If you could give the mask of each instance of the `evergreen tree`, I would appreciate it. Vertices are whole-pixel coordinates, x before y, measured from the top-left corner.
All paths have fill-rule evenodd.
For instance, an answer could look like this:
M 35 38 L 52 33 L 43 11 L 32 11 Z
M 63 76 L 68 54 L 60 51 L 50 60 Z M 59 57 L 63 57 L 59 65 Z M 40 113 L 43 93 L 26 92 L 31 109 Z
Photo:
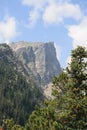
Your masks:
M 57 93 L 58 98 L 54 100 L 58 100 L 59 104 L 58 105 L 60 106 L 58 106 L 60 110 L 59 118 L 64 128 L 64 129 L 79 130 L 86 129 L 87 127 L 87 50 L 84 48 L 80 46 L 78 48 L 72 51 L 71 58 L 71 62 L 67 68 L 65 72 L 64 72 L 58 77 L 56 77 L 56 81 L 55 82 L 55 77 L 53 81 L 55 87 L 55 83 L 60 88 L 61 84 L 64 89 L 65 91 L 66 89 L 65 94 L 61 88 L 61 90 L 59 93 L 59 89 L 58 91 L 57 86 L 54 90 L 55 93 L 53 94 Z M 65 74 L 67 76 L 64 78 Z M 63 80 L 60 80 L 61 79 Z
M 58 120 L 58 116 L 54 109 L 54 107 L 52 107 L 52 102 L 48 101 L 47 101 L 43 107 L 39 108 L 38 108 L 34 111 L 32 113 L 30 117 L 28 122 L 25 127 L 25 130 L 60 130 L 58 129 L 62 130 L 62 126 L 60 122 Z

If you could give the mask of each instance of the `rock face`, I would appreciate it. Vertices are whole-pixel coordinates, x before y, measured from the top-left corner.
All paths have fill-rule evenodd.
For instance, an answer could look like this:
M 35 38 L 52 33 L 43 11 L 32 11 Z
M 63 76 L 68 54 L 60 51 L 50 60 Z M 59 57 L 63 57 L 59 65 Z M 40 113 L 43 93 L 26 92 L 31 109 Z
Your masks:
M 11 43 L 10 45 L 16 53 L 18 57 L 18 58 L 23 64 L 23 66 L 27 74 L 27 79 L 29 75 L 33 81 L 37 83 L 37 85 L 42 86 L 42 87 L 45 86 L 50 83 L 53 77 L 60 74 L 61 70 L 60 64 L 59 63 L 56 57 L 56 51 L 54 45 L 54 43 L 53 42 L 43 43 L 36 43 L 22 42 L 19 42 L 15 43 Z

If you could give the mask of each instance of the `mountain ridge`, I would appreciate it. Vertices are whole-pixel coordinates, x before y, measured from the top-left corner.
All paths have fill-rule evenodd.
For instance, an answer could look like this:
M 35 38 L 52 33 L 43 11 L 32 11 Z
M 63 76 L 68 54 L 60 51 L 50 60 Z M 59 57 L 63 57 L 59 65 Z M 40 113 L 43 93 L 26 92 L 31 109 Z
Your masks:
M 9 44 L 12 49 L 14 50 L 17 55 L 18 59 L 22 62 L 25 69 L 29 73 L 28 69 L 29 70 L 31 70 L 32 74 L 31 74 L 33 77 L 30 78 L 32 79 L 34 77 L 34 81 L 38 84 L 36 85 L 43 87 L 50 83 L 53 77 L 59 75 L 61 73 L 61 69 L 59 61 L 57 59 L 56 54 L 56 50 L 54 46 L 54 42 L 45 42 L 47 43 L 39 42 L 29 42 L 19 41 L 21 42 L 17 42 L 11 43 Z M 29 75 L 27 75 L 27 79 L 28 77 Z M 36 81 L 35 79 L 36 77 Z

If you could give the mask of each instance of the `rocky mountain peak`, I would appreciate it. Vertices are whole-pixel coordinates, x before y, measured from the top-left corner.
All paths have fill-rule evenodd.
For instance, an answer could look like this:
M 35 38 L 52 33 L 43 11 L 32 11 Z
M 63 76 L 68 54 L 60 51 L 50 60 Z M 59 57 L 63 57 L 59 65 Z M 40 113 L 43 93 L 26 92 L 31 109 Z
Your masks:
M 43 87 L 44 86 L 45 86 L 50 83 L 52 79 L 55 75 L 59 75 L 61 71 L 61 69 L 58 59 L 57 61 L 56 52 L 56 48 L 55 50 L 54 43 L 52 42 L 43 43 L 41 42 L 29 42 L 19 41 L 21 42 L 11 43 L 10 45 L 12 49 L 16 52 L 18 59 L 22 62 L 24 67 L 27 72 L 27 79 L 29 75 L 33 75 L 30 77 L 33 77 L 30 79 L 33 79 L 34 76 L 35 77 L 37 78 L 34 78 L 34 81 L 36 80 L 37 84 Z

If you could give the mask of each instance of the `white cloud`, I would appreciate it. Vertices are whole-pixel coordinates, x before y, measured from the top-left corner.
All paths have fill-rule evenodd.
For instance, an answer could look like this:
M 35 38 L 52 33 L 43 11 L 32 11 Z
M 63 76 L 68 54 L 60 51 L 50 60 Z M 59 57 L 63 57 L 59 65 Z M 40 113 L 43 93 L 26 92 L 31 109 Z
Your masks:
M 64 2 L 60 3 L 62 2 L 56 3 L 55 2 L 50 4 L 46 7 L 46 8 L 43 14 L 43 18 L 44 22 L 48 24 L 52 24 L 56 23 L 56 24 L 60 23 L 64 21 L 64 18 L 72 18 L 76 20 L 79 20 L 81 18 L 82 14 L 79 6 L 77 5 L 73 5 L 75 4 L 65 2 L 64 4 Z
M 29 25 L 28 23 L 27 27 L 32 28 L 36 23 L 39 18 L 39 14 L 38 10 L 33 10 L 29 12 Z
M 82 15 L 79 5 L 75 5 L 69 2 L 69 0 L 22 0 L 22 4 L 31 7 L 31 9 L 29 13 L 29 23 L 31 26 L 35 24 L 36 24 L 36 23 L 39 18 L 43 18 L 41 19 L 43 20 L 45 24 L 53 24 L 57 23 L 56 24 L 60 23 L 64 21 L 64 18 L 72 18 L 76 20 L 79 20 L 80 19 Z
M 10 40 L 18 35 L 17 30 L 17 22 L 15 18 L 13 17 L 5 16 L 5 18 L 1 21 L 0 22 L 0 42 L 9 42 Z
M 29 12 L 29 22 L 26 27 L 33 28 L 31 27 L 35 27 L 34 26 L 37 22 L 37 21 L 40 17 L 42 11 L 43 13 L 44 7 L 49 0 L 22 0 L 22 4 L 25 5 L 26 5 L 32 8 L 31 9 Z
M 69 38 L 70 36 L 73 40 L 73 46 L 74 48 L 78 46 L 78 45 L 85 46 L 87 49 L 87 17 L 85 17 L 78 25 L 74 25 L 68 26 L 67 30 L 68 28 L 68 32 Z
M 50 1 L 48 0 L 22 0 L 22 4 L 25 5 L 30 6 L 34 8 L 42 8 L 46 2 Z

